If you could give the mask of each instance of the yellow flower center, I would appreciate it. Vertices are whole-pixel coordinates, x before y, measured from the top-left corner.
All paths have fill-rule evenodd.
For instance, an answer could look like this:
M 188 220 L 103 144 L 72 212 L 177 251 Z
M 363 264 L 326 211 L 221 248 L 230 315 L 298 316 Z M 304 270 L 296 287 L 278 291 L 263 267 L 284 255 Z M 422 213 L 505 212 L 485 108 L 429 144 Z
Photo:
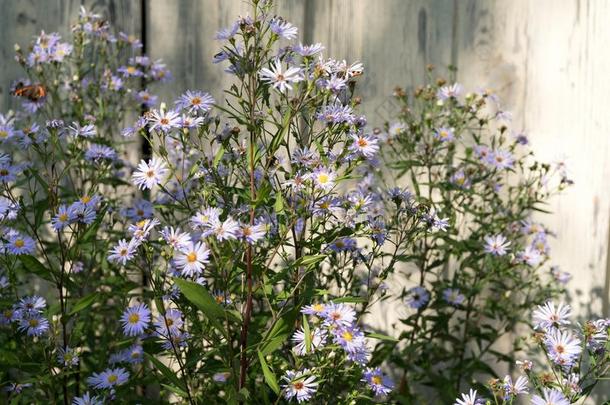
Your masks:
M 91 197 L 87 196 L 83 196 L 81 199 L 81 202 L 84 204 L 86 204 L 90 202 L 91 201 Z
M 4 130 L 0 130 L 0 138 L 7 138 L 8 136 L 8 132 Z
M 314 311 L 318 312 L 322 312 L 324 309 L 324 305 L 319 303 L 313 306 Z
M 137 323 L 140 319 L 140 318 L 139 314 L 135 313 L 132 313 L 129 317 L 128 319 L 129 323 L 133 324 Z
M 192 263 L 196 261 L 197 259 L 197 254 L 194 252 L 190 252 L 187 256 L 187 261 L 190 263 Z
M 126 70 L 129 74 L 134 74 L 136 72 L 136 68 L 133 66 L 128 66 Z
M 347 331 L 344 331 L 342 334 L 343 339 L 348 342 L 351 342 L 353 340 L 353 336 L 351 332 Z
M 110 374 L 107 379 L 108 383 L 112 384 L 117 382 L 118 378 L 119 377 L 115 374 Z
M 382 380 L 381 376 L 377 375 L 374 375 L 371 379 L 372 383 L 375 385 L 380 385 L 382 384 Z
M 63 213 L 59 215 L 59 220 L 62 222 L 64 222 L 68 220 L 68 214 L 64 213 Z
M 302 381 L 298 381 L 293 383 L 293 386 L 295 390 L 302 390 L 304 387 L 304 383 Z
M 25 244 L 25 242 L 21 239 L 17 239 L 15 242 L 15 246 L 19 248 L 23 247 Z
M 36 327 L 40 324 L 39 323 L 38 319 L 32 318 L 34 319 L 30 319 L 28 322 L 31 328 L 32 327 Z
M 193 106 L 200 105 L 202 100 L 201 99 L 200 97 L 194 97 L 191 99 L 191 103 Z
M 324 184 L 328 183 L 329 179 L 329 178 L 328 174 L 322 173 L 318 175 L 318 181 L 320 184 Z

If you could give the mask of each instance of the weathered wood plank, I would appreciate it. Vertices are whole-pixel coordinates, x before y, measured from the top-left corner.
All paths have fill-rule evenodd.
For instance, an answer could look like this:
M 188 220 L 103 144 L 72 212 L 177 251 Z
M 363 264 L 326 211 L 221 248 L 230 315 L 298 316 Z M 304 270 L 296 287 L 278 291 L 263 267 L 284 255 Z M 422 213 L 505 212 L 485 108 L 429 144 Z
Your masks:
M 548 0 L 533 2 L 521 0 L 510 2 L 460 2 L 457 51 L 459 80 L 469 88 L 484 87 L 496 89 L 508 110 L 513 111 L 515 130 L 525 129 L 530 136 L 534 151 L 543 160 L 553 160 L 567 155 L 569 171 L 576 184 L 568 192 L 552 201 L 553 216 L 539 216 L 558 236 L 552 243 L 554 261 L 574 276 L 570 286 L 573 303 L 582 315 L 600 314 L 603 302 L 607 307 L 606 274 L 610 197 L 607 180 L 610 174 L 610 124 L 607 118 L 606 98 L 610 90 L 610 80 L 605 72 L 610 60 L 605 48 L 610 37 L 610 26 L 604 22 L 610 12 L 610 3 L 599 1 L 585 2 L 566 0 L 559 3 Z

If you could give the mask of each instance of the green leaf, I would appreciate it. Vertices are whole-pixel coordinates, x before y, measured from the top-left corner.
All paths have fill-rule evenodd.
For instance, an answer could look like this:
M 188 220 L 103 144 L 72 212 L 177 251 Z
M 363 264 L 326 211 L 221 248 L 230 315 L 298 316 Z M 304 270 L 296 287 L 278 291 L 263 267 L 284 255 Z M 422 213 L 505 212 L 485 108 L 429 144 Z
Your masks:
M 174 372 L 154 356 L 150 354 L 145 352 L 146 357 L 161 373 L 165 377 L 176 387 L 177 387 L 181 390 L 186 393 L 185 387 L 183 383 Z
M 310 327 L 307 318 L 305 314 L 303 314 L 303 321 L 302 319 L 304 333 L 305 337 L 305 352 L 310 354 L 311 350 L 312 344 Z
M 29 255 L 18 255 L 17 257 L 27 270 L 33 273 L 46 280 L 55 282 L 54 275 L 52 271 L 44 266 L 38 259 L 33 256 Z
M 393 342 L 398 342 L 398 339 L 394 338 L 393 337 L 378 333 L 368 333 L 367 332 L 366 337 Z
M 162 383 L 161 386 L 165 387 L 165 388 L 179 396 L 186 398 L 188 395 L 185 391 L 177 387 L 171 385 L 165 384 Z
M 276 213 L 280 214 L 284 212 L 284 201 L 281 193 L 276 193 L 275 200 L 274 209 Z
M 176 278 L 174 281 L 178 286 L 186 298 L 192 303 L 199 308 L 210 321 L 215 328 L 224 333 L 225 332 L 221 322 L 227 316 L 235 320 L 233 315 L 224 310 L 224 308 L 219 305 L 211 294 L 202 286 L 196 283 Z
M 268 333 L 260 344 L 260 350 L 263 355 L 267 355 L 273 352 L 282 345 L 285 340 L 291 335 L 294 323 L 298 314 L 298 310 L 294 309 L 285 314 L 283 317 L 279 319 Z
M 307 266 L 314 265 L 324 260 L 327 256 L 325 255 L 304 255 L 294 262 L 296 266 Z
M 221 145 L 214 158 L 213 163 L 213 167 L 216 168 L 224 155 L 225 151 L 224 147 Z
M 73 307 L 68 314 L 68 315 L 72 315 L 83 310 L 84 309 L 92 305 L 96 300 L 99 296 L 99 293 L 95 292 L 92 293 L 87 295 L 82 298 L 75 303 Z
M 257 351 L 259 360 L 263 373 L 265 381 L 270 388 L 279 396 L 280 388 L 278 384 L 276 377 L 272 370 L 269 367 L 261 351 Z
M 333 298 L 333 302 L 340 303 L 363 303 L 367 302 L 367 299 L 363 297 L 352 297 L 348 296 L 346 297 L 341 297 L 334 299 Z
M 97 233 L 101 223 L 103 220 L 107 209 L 102 209 L 97 215 L 96 219 L 87 229 L 80 237 L 76 243 L 76 245 L 89 242 L 94 239 Z

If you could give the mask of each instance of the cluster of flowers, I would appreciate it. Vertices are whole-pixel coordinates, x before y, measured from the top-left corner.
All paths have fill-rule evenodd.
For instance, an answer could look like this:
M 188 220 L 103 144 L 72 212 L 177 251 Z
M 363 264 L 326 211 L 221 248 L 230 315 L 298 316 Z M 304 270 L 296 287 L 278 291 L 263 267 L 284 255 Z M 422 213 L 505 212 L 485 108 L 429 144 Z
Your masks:
M 531 395 L 531 404 L 536 405 L 569 405 L 578 402 L 589 395 L 592 389 L 605 374 L 610 361 L 607 350 L 610 319 L 599 319 L 587 322 L 575 331 L 569 328 L 572 311 L 570 306 L 562 303 L 556 305 L 551 300 L 533 311 L 533 319 L 535 331 L 534 339 L 543 351 L 552 372 L 536 372 L 534 364 L 530 359 L 517 361 L 518 368 L 527 376 L 519 376 L 514 382 L 508 375 L 503 381 L 491 380 L 486 387 L 497 403 L 507 404 L 512 403 L 517 395 L 530 393 L 528 385 L 532 383 L 536 393 Z M 456 405 L 485 403 L 485 398 L 477 396 L 477 391 L 472 390 L 467 394 L 463 394 L 456 401 Z
M 18 324 L 18 330 L 27 334 L 27 336 L 39 337 L 47 334 L 49 330 L 49 321 L 43 315 L 46 305 L 46 300 L 39 296 L 31 296 L 20 299 L 11 309 L 6 309 L 1 313 L 0 322 L 1 325 L 9 325 L 13 323 Z
M 365 335 L 357 325 L 357 315 L 353 308 L 342 303 L 327 302 L 323 304 L 319 303 L 307 306 L 300 311 L 304 314 L 309 315 L 314 327 L 310 329 L 309 322 L 296 331 L 292 338 L 294 353 L 298 356 L 307 356 L 323 349 L 328 345 L 333 344 L 344 352 L 348 361 L 355 363 L 361 367 L 365 367 L 370 357 L 370 350 L 367 346 Z M 299 402 L 311 399 L 315 394 L 319 383 L 313 370 L 306 368 L 300 370 L 288 370 L 282 379 L 286 383 L 282 386 L 284 396 L 288 399 L 294 398 Z M 384 396 L 390 393 L 394 387 L 393 381 L 378 368 L 363 368 L 361 381 L 365 382 L 375 395 Z

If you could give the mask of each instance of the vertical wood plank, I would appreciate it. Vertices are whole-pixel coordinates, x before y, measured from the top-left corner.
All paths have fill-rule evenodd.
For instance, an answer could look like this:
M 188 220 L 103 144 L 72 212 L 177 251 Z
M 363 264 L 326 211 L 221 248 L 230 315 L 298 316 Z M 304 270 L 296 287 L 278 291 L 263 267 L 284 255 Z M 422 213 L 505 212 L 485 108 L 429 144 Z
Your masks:
M 558 3 L 548 0 L 532 2 L 521 0 L 510 2 L 461 2 L 459 10 L 460 22 L 458 30 L 458 78 L 467 88 L 484 87 L 496 89 L 508 110 L 513 111 L 515 130 L 525 129 L 531 138 L 533 150 L 541 159 L 551 161 L 566 155 L 570 174 L 577 184 L 562 195 L 553 199 L 550 207 L 554 214 L 537 216 L 559 235 L 552 242 L 553 261 L 574 275 L 570 287 L 572 303 L 581 315 L 600 314 L 605 295 L 610 199 L 607 180 L 610 174 L 610 124 L 607 118 L 606 98 L 610 90 L 610 80 L 605 72 L 610 61 L 605 48 L 610 37 L 610 27 L 604 21 L 610 11 L 610 4 L 599 1 L 585 2 L 566 0 Z

